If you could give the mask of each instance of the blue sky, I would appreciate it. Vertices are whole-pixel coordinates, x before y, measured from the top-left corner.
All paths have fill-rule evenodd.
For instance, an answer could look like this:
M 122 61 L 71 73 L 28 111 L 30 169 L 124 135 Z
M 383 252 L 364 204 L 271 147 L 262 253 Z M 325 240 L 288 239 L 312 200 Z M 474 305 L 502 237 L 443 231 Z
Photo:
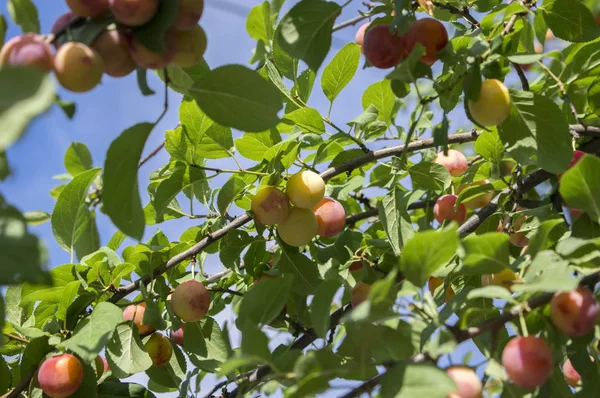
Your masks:
M 49 195 L 50 190 L 61 183 L 51 177 L 64 173 L 63 158 L 66 148 L 74 141 L 84 142 L 92 153 L 95 166 L 101 167 L 110 144 L 122 131 L 139 122 L 154 121 L 162 110 L 163 98 L 161 94 L 145 98 L 140 94 L 134 74 L 122 79 L 104 77 L 101 85 L 88 94 L 75 94 L 59 89 L 62 100 L 77 102 L 77 111 L 73 120 L 69 120 L 57 106 L 33 123 L 24 138 L 8 151 L 8 156 L 13 173 L 0 187 L 1 193 L 22 211 L 42 210 L 51 213 L 55 202 Z M 257 0 L 205 0 L 206 8 L 201 23 L 208 36 L 207 62 L 212 67 L 233 63 L 247 65 L 256 43 L 246 34 L 245 17 L 250 9 L 261 2 Z M 361 96 L 367 87 L 383 78 L 387 71 L 372 69 L 359 70 L 356 76 L 335 102 L 332 118 L 340 126 L 362 113 Z M 178 107 L 182 96 L 170 91 L 169 98 L 171 106 L 166 116 L 151 136 L 146 146 L 145 154 L 157 147 L 164 138 L 164 132 L 178 125 Z M 68 9 L 63 0 L 34 0 L 40 12 L 42 32 L 48 32 L 55 19 Z M 51 267 L 69 262 L 69 255 L 54 242 L 50 223 L 31 228 L 33 232 L 42 237 L 48 246 Z M 150 173 L 168 161 L 168 154 L 164 150 L 140 170 L 140 184 L 144 190 Z M 182 232 L 196 223 L 187 221 L 171 221 L 159 226 L 171 239 L 176 240 Z M 332 50 L 326 63 L 345 43 L 353 41 L 357 27 L 336 31 Z M 323 112 L 327 112 L 328 104 L 317 80 L 310 105 Z M 116 229 L 105 216 L 98 219 L 102 243 L 106 244 Z M 450 132 L 460 127 L 472 127 L 466 121 L 460 105 L 451 115 L 454 119 Z M 358 0 L 346 7 L 338 22 L 354 17 L 362 3 Z M 210 274 L 219 271 L 222 267 L 216 256 L 210 256 L 206 270 Z M 160 93 L 161 82 L 150 72 L 150 85 Z M 222 160 L 208 164 L 217 167 L 232 167 L 232 160 Z M 407 127 L 409 117 L 402 113 L 397 120 L 397 124 Z M 11 24 L 7 36 L 11 37 L 20 33 L 19 28 Z M 146 231 L 146 238 L 153 234 L 157 227 L 148 227 Z M 230 313 L 219 317 L 220 323 L 232 317 Z M 454 361 L 461 359 L 466 350 L 459 350 Z M 2 0 L 2 12 L 7 16 L 6 0 Z M 148 198 L 146 192 L 142 190 L 142 201 L 147 204 Z M 433 123 L 441 120 L 441 113 L 437 112 Z M 212 181 L 222 184 L 228 176 Z M 296 1 L 288 1 L 285 11 Z M 234 139 L 242 133 L 234 132 Z M 481 358 L 474 358 L 473 363 L 477 363 Z M 399 144 L 392 141 L 389 145 Z

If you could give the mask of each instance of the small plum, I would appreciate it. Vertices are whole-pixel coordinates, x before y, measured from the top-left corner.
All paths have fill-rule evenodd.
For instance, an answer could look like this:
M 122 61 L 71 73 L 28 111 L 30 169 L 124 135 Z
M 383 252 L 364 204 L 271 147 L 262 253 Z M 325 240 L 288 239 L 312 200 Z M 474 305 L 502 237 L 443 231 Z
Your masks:
M 502 357 L 502 363 L 511 381 L 518 386 L 528 389 L 532 389 L 545 383 L 551 376 L 553 363 L 552 358 L 552 351 L 546 341 L 540 338 L 532 336 L 526 337 L 517 337 L 510 340 L 503 350 Z
M 484 207 L 490 203 L 493 198 L 494 192 L 489 190 L 488 192 L 474 198 L 468 201 L 464 202 L 465 206 L 470 209 L 478 209 Z M 477 181 L 470 185 L 465 184 L 461 184 L 457 190 L 458 195 L 465 189 L 471 186 L 479 186 L 489 184 L 489 180 L 483 180 L 481 181 Z
M 483 287 L 490 286 L 497 286 L 504 287 L 510 291 L 510 287 L 514 281 L 518 280 L 518 275 L 508 267 L 497 273 L 491 274 L 483 274 L 481 277 L 481 283 Z
M 258 190 L 258 191 L 251 201 L 251 208 L 255 220 L 264 225 L 275 225 L 280 223 L 288 217 L 290 210 L 289 198 L 285 193 L 275 187 L 267 186 Z
M 0 64 L 8 66 L 29 66 L 38 68 L 44 72 L 50 72 L 53 68 L 53 56 L 51 47 L 40 35 L 28 33 L 21 36 L 14 37 L 5 43 L 0 52 Z
M 452 366 L 446 369 L 447 375 L 454 381 L 458 388 L 458 390 L 451 392 L 448 396 L 448 398 L 480 398 L 482 395 L 483 386 L 481 381 L 475 372 L 471 368 L 464 366 L 460 366 Z
M 311 209 L 320 203 L 324 196 L 325 190 L 325 183 L 320 175 L 309 170 L 303 170 L 290 177 L 287 183 L 286 192 L 291 202 L 297 207 L 303 209 Z
M 173 348 L 169 339 L 165 336 L 159 333 L 153 333 L 145 344 L 145 347 L 151 359 L 154 366 L 161 366 L 169 362 L 173 354 Z
M 526 217 L 521 215 L 516 218 L 513 222 L 512 226 L 515 232 L 510 233 L 509 238 L 510 243 L 518 247 L 524 247 L 529 244 L 529 240 L 522 231 L 520 233 L 520 229 L 525 221 Z
M 574 388 L 578 387 L 581 379 L 580 375 L 574 367 L 568 358 L 564 363 L 562 367 L 562 371 L 566 381 L 570 386 Z
M 591 332 L 598 320 L 599 309 L 599 305 L 593 294 L 587 287 L 579 286 L 577 289 L 569 292 L 557 292 L 553 297 L 550 304 L 550 316 L 553 324 L 562 332 L 571 337 L 577 337 L 584 336 Z
M 511 101 L 509 92 L 506 86 L 501 81 L 494 79 L 487 79 L 482 84 L 479 99 L 476 101 L 468 100 L 468 108 L 471 116 L 478 124 L 486 127 L 498 125 L 505 121 L 510 113 L 511 105 Z
M 119 22 L 125 25 L 133 27 L 140 26 L 147 23 L 157 14 L 159 6 L 160 0 L 108 0 L 109 7 L 115 18 Z
M 363 43 L 364 43 L 365 36 L 367 28 L 370 26 L 371 22 L 367 22 L 367 23 L 362 24 L 357 31 L 355 37 L 355 42 L 362 47 Z M 361 52 L 362 50 L 362 48 L 361 47 Z
M 284 242 L 291 246 L 300 247 L 308 244 L 317 235 L 318 229 L 318 224 L 317 219 L 312 210 L 299 208 L 300 207 L 292 207 L 288 216 L 284 221 L 278 224 L 278 229 L 279 235 Z
M 313 208 L 318 224 L 318 235 L 322 237 L 329 238 L 333 237 L 340 233 L 344 229 L 345 223 L 345 211 L 342 205 L 336 200 L 329 198 L 323 198 L 319 204 Z
M 369 284 L 362 282 L 358 282 L 354 287 L 351 292 L 351 304 L 354 309 L 363 302 L 366 301 L 369 295 L 371 287 Z
M 171 64 L 182 68 L 191 67 L 199 63 L 203 57 L 207 47 L 207 38 L 203 29 L 197 24 L 193 29 L 185 31 L 178 31 L 175 33 L 176 39 L 175 38 L 176 46 L 175 55 L 171 63 Z
M 176 30 L 183 31 L 190 30 L 194 28 L 198 23 L 202 15 L 204 8 L 204 0 L 179 0 L 178 14 L 175 22 L 173 26 Z
M 58 17 L 57 19 L 54 23 L 51 29 L 51 33 L 55 35 L 67 27 L 68 25 L 76 16 L 73 12 L 67 12 Z M 57 50 L 59 46 L 59 45 L 57 41 L 56 40 L 53 44 L 53 45 Z
M 75 15 L 82 17 L 96 17 L 102 15 L 108 11 L 108 0 L 65 0 L 68 6 Z
M 411 53 L 417 43 L 419 43 L 426 48 L 426 54 L 421 57 L 420 61 L 431 66 L 438 60 L 437 53 L 445 48 L 449 40 L 447 31 L 443 24 L 437 20 L 432 18 L 425 18 L 415 22 L 411 26 L 406 34 L 406 50 L 407 54 Z
M 72 355 L 67 353 L 51 357 L 45 360 L 40 367 L 38 373 L 38 382 L 44 394 L 52 398 L 65 398 L 70 396 L 78 390 L 83 380 L 83 367 L 79 359 Z
M 405 39 L 395 34 L 390 33 L 390 25 L 383 24 L 375 26 L 367 32 L 366 32 L 362 46 L 362 50 L 367 61 L 373 66 L 382 69 L 387 69 L 393 67 L 401 61 L 406 55 L 406 46 Z
M 72 92 L 81 93 L 90 91 L 100 83 L 104 69 L 104 63 L 99 53 L 95 50 L 82 43 L 74 42 L 70 42 L 61 46 L 58 51 L 55 58 L 54 63 L 55 74 L 58 81 L 63 87 Z
M 435 291 L 436 291 L 438 287 L 442 286 L 444 283 L 444 278 L 434 277 L 433 276 L 429 278 L 428 283 L 428 288 L 431 295 L 435 297 Z M 454 297 L 455 293 L 452 287 L 453 286 L 448 285 L 448 286 L 445 293 L 445 300 L 446 304 L 452 297 Z
M 170 336 L 174 343 L 182 347 L 183 347 L 184 337 L 184 328 L 182 325 L 182 327 L 175 331 L 171 330 L 170 335 Z
M 137 328 L 140 335 L 146 335 L 150 333 L 154 332 L 155 329 L 150 325 L 146 325 L 142 323 L 146 307 L 146 303 L 143 302 L 137 305 L 131 305 L 126 307 L 123 313 L 123 320 L 128 321 L 134 320 L 133 321 Z M 135 313 L 135 318 L 133 317 Z
M 171 302 L 172 308 L 175 314 L 185 322 L 197 322 L 204 318 L 209 309 L 211 300 L 209 291 L 206 288 L 202 283 L 194 280 L 190 280 L 180 284 L 173 292 Z
M 99 53 L 104 62 L 104 73 L 112 77 L 123 77 L 128 75 L 136 69 L 136 65 L 129 52 L 129 42 L 125 34 L 120 31 L 116 30 L 106 30 L 97 37 L 90 46 Z
M 434 159 L 434 162 L 446 167 L 452 176 L 459 176 L 463 174 L 468 168 L 468 163 L 466 158 L 461 152 L 452 149 L 448 149 L 448 154 L 446 155 L 442 152 L 438 153 Z
M 586 153 L 580 150 L 576 150 L 573 152 L 573 156 L 571 161 L 567 169 L 568 170 L 569 170 L 577 164 L 586 154 Z M 557 175 L 557 176 L 559 180 L 561 179 L 564 173 L 561 173 Z
M 459 204 L 457 209 L 455 212 L 454 208 L 456 201 L 459 198 L 455 195 L 444 195 L 437 199 L 433 209 L 433 215 L 437 222 L 441 224 L 447 220 L 452 221 L 456 221 L 459 225 L 465 222 L 467 216 L 467 212 L 466 208 L 464 204 Z
M 163 53 L 155 53 L 147 48 L 132 36 L 129 41 L 130 50 L 130 54 L 134 62 L 139 66 L 148 69 L 162 69 L 169 65 L 175 56 L 176 48 L 176 36 L 174 31 L 168 31 L 165 37 L 167 51 Z

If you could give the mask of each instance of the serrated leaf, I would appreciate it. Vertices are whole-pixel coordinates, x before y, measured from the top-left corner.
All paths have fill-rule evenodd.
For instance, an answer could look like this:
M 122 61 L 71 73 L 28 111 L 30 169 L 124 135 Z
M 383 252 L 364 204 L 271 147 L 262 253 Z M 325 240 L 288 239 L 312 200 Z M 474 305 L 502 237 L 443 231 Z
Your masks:
M 588 42 L 593 40 L 600 36 L 600 29 L 597 24 L 591 11 L 584 5 L 579 2 L 572 0 L 546 0 L 539 9 L 543 14 L 545 21 L 556 37 L 572 42 Z
M 471 274 L 494 273 L 502 271 L 510 263 L 509 258 L 509 239 L 507 234 L 492 232 L 479 235 L 471 235 L 464 239 L 462 243 L 464 250 L 463 260 L 464 266 L 462 270 L 465 274 Z
M 584 210 L 592 220 L 600 224 L 600 181 L 597 175 L 600 168 L 600 158 L 590 155 L 584 155 L 581 159 L 575 166 L 563 174 L 560 183 L 559 191 L 563 199 L 567 204 L 571 208 Z
M 278 265 L 284 275 L 289 274 L 293 275 L 294 283 L 292 286 L 292 291 L 296 293 L 306 295 L 313 294 L 321 282 L 322 279 L 318 271 L 316 263 L 305 256 L 301 254 L 283 250 Z
M 239 316 L 237 322 L 239 328 L 244 329 L 243 325 L 247 323 L 260 326 L 266 325 L 273 321 L 282 311 L 286 303 L 291 290 L 292 285 L 295 279 L 293 275 L 288 273 L 281 276 L 281 277 L 265 279 L 254 285 L 244 296 L 240 305 Z
M 167 179 L 160 182 L 156 190 L 153 201 L 154 207 L 156 211 L 156 216 L 160 217 L 167 211 L 169 206 L 179 193 L 187 189 L 193 189 L 196 184 L 206 183 L 206 175 L 204 171 L 198 168 L 190 167 L 177 168 Z
M 409 205 L 421 195 L 421 192 L 403 192 L 398 189 L 394 189 L 382 198 L 377 207 L 380 220 L 383 226 L 389 242 L 396 256 L 399 256 L 402 252 L 405 242 L 414 236 L 414 231 L 410 217 L 407 211 Z
M 364 110 L 368 109 L 372 104 L 379 112 L 378 118 L 389 125 L 392 121 L 392 116 L 396 101 L 395 95 L 391 88 L 391 81 L 386 79 L 371 85 L 364 91 L 362 98 L 362 106 Z
M 348 85 L 356 73 L 359 65 L 361 51 L 361 47 L 357 44 L 353 43 L 348 43 L 337 53 L 329 64 L 324 68 L 321 80 L 321 85 L 327 99 L 332 103 L 346 86 Z
M 184 326 L 184 349 L 206 359 L 212 359 L 221 362 L 225 362 L 229 355 L 229 347 L 221 329 L 216 321 L 210 317 L 200 322 L 186 323 Z
M 498 133 L 495 129 L 491 131 L 484 131 L 477 139 L 474 146 L 477 153 L 484 158 L 493 162 L 498 163 L 503 159 L 504 155 L 504 147 L 498 135 Z
M 424 364 L 401 364 L 387 371 L 381 381 L 381 398 L 412 398 L 417 397 L 444 398 L 448 396 L 450 392 L 458 390 L 455 383 L 452 380 L 444 371 L 432 365 Z
M 240 178 L 236 176 L 232 176 L 223 186 L 218 195 L 217 200 L 217 206 L 220 214 L 226 214 L 229 206 L 233 201 L 237 195 L 241 193 L 247 185 L 245 181 Z
M 340 280 L 325 280 L 317 289 L 313 300 L 310 309 L 311 320 L 316 333 L 321 338 L 325 338 L 330 326 L 330 315 L 333 299 L 335 294 L 341 285 Z
M 138 373 L 144 371 L 152 366 L 152 361 L 140 339 L 138 332 L 132 328 L 131 323 L 123 323 L 118 325 L 113 335 L 106 348 L 109 364 L 114 373 L 116 370 L 128 375 Z
M 437 163 L 421 162 L 412 167 L 408 170 L 413 183 L 416 187 L 431 190 L 439 190 L 444 191 L 449 188 L 452 182 L 452 178 L 447 168 Z
M 93 167 L 93 163 L 91 154 L 89 150 L 85 144 L 77 142 L 73 142 L 67 149 L 65 156 L 64 162 L 65 168 L 69 174 L 74 177 L 83 172 L 89 170 Z
M 309 133 L 322 134 L 325 132 L 324 120 L 316 109 L 304 107 L 306 108 L 300 108 L 290 113 L 283 116 L 282 120 L 282 124 L 286 124 L 293 127 L 294 125 Z M 291 132 L 291 127 L 287 130 Z M 280 127 L 280 131 L 286 132 L 288 131 L 283 131 Z
M 248 159 L 256 161 L 260 161 L 264 159 L 265 153 L 269 148 L 282 141 L 279 132 L 275 129 L 271 129 L 266 131 L 258 133 L 245 133 L 242 137 L 235 140 L 235 146 L 238 152 L 243 156 Z

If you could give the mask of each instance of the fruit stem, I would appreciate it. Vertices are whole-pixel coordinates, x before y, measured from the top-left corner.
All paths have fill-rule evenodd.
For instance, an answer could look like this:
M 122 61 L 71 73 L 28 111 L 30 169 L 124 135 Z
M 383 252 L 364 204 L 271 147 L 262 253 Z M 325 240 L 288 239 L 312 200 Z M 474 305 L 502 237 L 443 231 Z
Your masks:
M 528 330 L 523 312 L 520 312 L 519 316 L 520 324 L 522 330 L 522 334 L 524 337 L 528 337 L 529 335 Z

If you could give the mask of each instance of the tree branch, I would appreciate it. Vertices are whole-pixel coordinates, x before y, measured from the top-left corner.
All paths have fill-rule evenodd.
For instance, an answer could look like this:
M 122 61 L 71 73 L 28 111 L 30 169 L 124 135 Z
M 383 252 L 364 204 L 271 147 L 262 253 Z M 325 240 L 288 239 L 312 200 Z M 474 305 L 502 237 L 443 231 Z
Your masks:
M 146 163 L 160 152 L 165 146 L 165 142 L 163 141 L 160 145 L 151 152 L 143 159 L 142 159 L 138 165 L 138 168 L 140 168 Z
M 468 8 L 464 7 L 462 10 L 456 7 L 451 5 L 433 1 L 434 6 L 438 8 L 446 10 L 455 15 L 461 16 L 471 24 L 472 29 L 476 29 L 480 26 L 479 22 L 471 15 Z
M 33 370 L 25 377 L 24 377 L 16 387 L 5 396 L 7 398 L 18 398 L 21 394 L 22 392 L 26 390 L 37 371 L 37 364 Z

